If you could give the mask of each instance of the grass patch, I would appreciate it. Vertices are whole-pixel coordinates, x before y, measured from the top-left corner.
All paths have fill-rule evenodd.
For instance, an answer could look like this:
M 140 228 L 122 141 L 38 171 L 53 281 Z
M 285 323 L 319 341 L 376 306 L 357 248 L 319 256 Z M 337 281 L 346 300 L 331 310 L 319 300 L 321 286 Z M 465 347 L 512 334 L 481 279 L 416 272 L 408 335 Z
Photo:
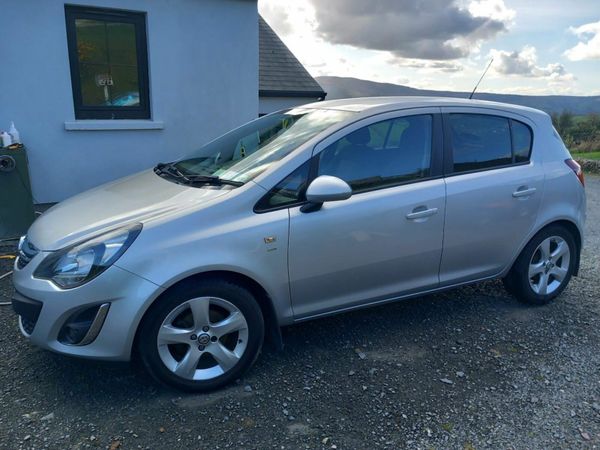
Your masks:
M 451 433 L 454 427 L 453 424 L 449 423 L 443 423 L 441 426 L 443 430 L 449 433 Z
M 592 152 L 576 153 L 572 153 L 573 159 L 585 159 L 596 160 L 600 160 L 600 151 L 596 151 Z

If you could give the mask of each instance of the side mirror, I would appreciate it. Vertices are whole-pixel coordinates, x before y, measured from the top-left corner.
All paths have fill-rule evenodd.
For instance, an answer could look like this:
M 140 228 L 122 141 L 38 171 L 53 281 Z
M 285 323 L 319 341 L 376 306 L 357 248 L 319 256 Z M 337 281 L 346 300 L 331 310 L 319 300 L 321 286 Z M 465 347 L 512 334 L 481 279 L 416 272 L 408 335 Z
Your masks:
M 308 187 L 306 193 L 306 198 L 309 203 L 300 209 L 303 212 L 311 212 L 320 209 L 323 203 L 327 202 L 345 200 L 351 197 L 352 193 L 352 189 L 346 182 L 339 178 L 332 176 L 323 175 L 316 178 L 312 182 Z

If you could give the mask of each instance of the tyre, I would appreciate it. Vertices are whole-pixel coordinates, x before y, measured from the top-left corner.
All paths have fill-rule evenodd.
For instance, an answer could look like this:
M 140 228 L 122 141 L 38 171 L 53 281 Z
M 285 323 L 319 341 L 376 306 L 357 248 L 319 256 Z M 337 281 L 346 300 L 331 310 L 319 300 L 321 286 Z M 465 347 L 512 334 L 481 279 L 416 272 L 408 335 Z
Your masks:
M 242 287 L 224 280 L 187 281 L 169 291 L 153 306 L 144 319 L 138 337 L 138 349 L 143 366 L 157 380 L 173 387 L 188 391 L 203 392 L 221 387 L 242 376 L 255 361 L 261 349 L 264 335 L 264 323 L 260 307 L 249 291 Z
M 574 271 L 576 263 L 577 248 L 574 237 L 568 230 L 560 226 L 549 226 L 533 237 L 520 254 L 504 281 L 505 286 L 509 292 L 522 302 L 535 305 L 547 304 L 560 295 L 567 285 Z

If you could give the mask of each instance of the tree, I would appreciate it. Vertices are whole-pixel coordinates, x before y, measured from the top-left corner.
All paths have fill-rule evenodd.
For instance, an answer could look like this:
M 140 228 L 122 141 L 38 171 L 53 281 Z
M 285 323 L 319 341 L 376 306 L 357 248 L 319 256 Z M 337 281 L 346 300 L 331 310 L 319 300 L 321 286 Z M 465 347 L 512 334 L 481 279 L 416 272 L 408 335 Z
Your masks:
M 558 118 L 558 124 L 557 131 L 562 135 L 567 133 L 573 126 L 573 115 L 571 112 L 564 110 Z

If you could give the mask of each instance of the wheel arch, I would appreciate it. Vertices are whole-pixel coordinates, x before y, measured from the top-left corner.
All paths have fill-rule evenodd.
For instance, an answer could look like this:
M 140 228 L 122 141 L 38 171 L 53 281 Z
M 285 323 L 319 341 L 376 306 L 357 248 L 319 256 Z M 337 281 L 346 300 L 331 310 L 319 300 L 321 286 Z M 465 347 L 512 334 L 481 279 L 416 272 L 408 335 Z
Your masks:
M 581 250 L 582 248 L 582 235 L 581 231 L 575 222 L 569 219 L 561 218 L 545 223 L 530 234 L 526 240 L 524 241 L 505 272 L 508 272 L 513 266 L 529 242 L 539 233 L 549 227 L 554 226 L 561 226 L 567 229 L 571 233 L 575 240 L 577 247 L 575 256 L 576 260 L 575 270 L 572 275 L 577 276 L 579 272 Z
M 561 226 L 567 229 L 572 235 L 575 240 L 577 248 L 575 258 L 576 256 L 576 262 L 575 269 L 573 273 L 574 276 L 578 276 L 580 264 L 580 260 L 582 247 L 582 236 L 580 231 L 577 225 L 573 222 L 565 219 L 561 219 L 550 223 L 543 227 L 542 230 L 550 226 L 557 225 Z
M 236 272 L 228 270 L 213 270 L 194 274 L 177 281 L 168 287 L 147 307 L 138 323 L 133 342 L 132 349 L 132 355 L 137 354 L 138 340 L 141 326 L 152 309 L 152 307 L 160 301 L 162 297 L 183 285 L 209 279 L 218 279 L 231 282 L 249 290 L 258 303 L 264 318 L 265 328 L 265 342 L 269 345 L 276 351 L 281 351 L 283 348 L 283 341 L 279 321 L 271 298 L 265 289 L 257 281 L 246 275 Z

